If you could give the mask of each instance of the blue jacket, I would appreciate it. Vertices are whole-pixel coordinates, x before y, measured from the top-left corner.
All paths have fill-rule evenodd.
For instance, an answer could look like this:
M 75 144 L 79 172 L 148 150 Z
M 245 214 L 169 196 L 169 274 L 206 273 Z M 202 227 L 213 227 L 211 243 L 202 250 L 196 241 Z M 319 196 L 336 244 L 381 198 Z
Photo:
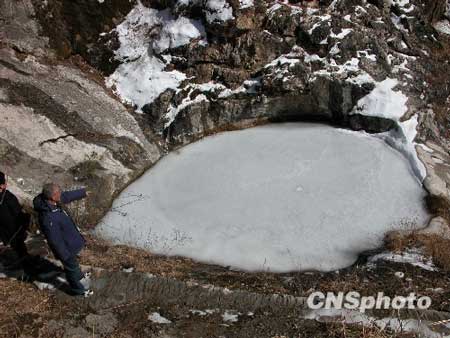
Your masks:
M 34 209 L 38 212 L 40 229 L 44 234 L 51 249 L 56 258 L 65 261 L 77 255 L 85 245 L 85 240 L 79 231 L 73 220 L 69 214 L 59 206 L 49 204 L 42 194 L 34 198 L 33 203 Z M 61 192 L 61 202 L 64 204 L 87 197 L 85 189 Z

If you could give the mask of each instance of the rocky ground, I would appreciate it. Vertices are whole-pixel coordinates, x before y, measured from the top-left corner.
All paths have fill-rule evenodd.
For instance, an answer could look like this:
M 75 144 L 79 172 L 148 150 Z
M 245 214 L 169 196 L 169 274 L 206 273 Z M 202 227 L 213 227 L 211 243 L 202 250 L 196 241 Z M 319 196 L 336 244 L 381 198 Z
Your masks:
M 312 315 L 305 307 L 305 298 L 313 291 L 331 292 L 346 291 L 357 291 L 364 295 L 372 295 L 382 291 L 387 295 L 407 295 L 411 292 L 432 297 L 432 306 L 427 312 L 383 310 L 368 313 L 375 318 L 391 318 L 420 319 L 431 327 L 434 332 L 449 333 L 444 326 L 431 324 L 450 317 L 450 278 L 444 267 L 432 272 L 409 264 L 382 261 L 368 264 L 367 257 L 351 267 L 340 271 L 325 273 L 311 272 L 275 274 L 269 272 L 253 273 L 235 271 L 222 267 L 198 263 L 181 257 L 162 257 L 124 246 L 116 246 L 88 237 L 88 246 L 80 256 L 84 271 L 92 271 L 91 284 L 95 294 L 89 298 L 71 297 L 64 292 L 63 284 L 54 283 L 58 289 L 47 289 L 48 285 L 31 280 L 21 281 L 24 275 L 18 270 L 2 270 L 7 275 L 0 279 L 2 294 L 0 302 L 0 318 L 1 336 L 10 337 L 233 337 L 420 337 L 420 333 L 401 330 L 397 333 L 385 328 L 364 328 L 359 325 L 346 324 L 337 319 L 318 314 Z M 38 236 L 27 243 L 34 254 L 47 255 L 45 244 Z M 1 265 L 10 263 L 14 255 L 8 250 L 3 248 Z M 151 316 L 154 312 L 171 322 L 163 322 Z
M 381 291 L 403 293 L 414 289 L 433 298 L 431 322 L 449 317 L 448 243 L 445 239 L 448 228 L 450 198 L 449 69 L 450 36 L 440 29 L 450 17 L 445 0 L 361 1 L 354 0 L 320 1 L 318 8 L 309 9 L 297 2 L 256 1 L 248 7 L 234 0 L 217 12 L 204 2 L 142 1 L 142 6 L 166 13 L 172 22 L 181 17 L 201 23 L 200 35 L 182 44 L 164 45 L 168 34 L 160 25 L 144 24 L 131 20 L 131 29 L 140 40 L 130 46 L 133 56 L 116 52 L 126 44 L 117 28 L 137 5 L 135 1 L 106 0 L 102 1 L 25 0 L 0 2 L 0 139 L 1 169 L 10 175 L 10 187 L 27 205 L 46 180 L 56 180 L 66 187 L 86 185 L 96 192 L 78 210 L 81 224 L 94 224 L 101 218 L 119 192 L 170 150 L 214 132 L 285 120 L 314 120 L 370 132 L 401 131 L 405 122 L 417 120 L 416 142 L 425 146 L 414 147 L 427 170 L 424 185 L 429 193 L 428 208 L 436 217 L 429 228 L 430 237 L 403 235 L 389 241 L 395 250 L 421 246 L 440 268 L 434 272 L 403 264 L 379 263 L 374 268 L 362 263 L 337 273 L 245 273 L 174 257 L 160 257 L 129 248 L 110 245 L 93 238 L 81 261 L 94 270 L 95 297 L 86 300 L 70 298 L 61 291 L 37 290 L 33 284 L 7 278 L 1 279 L 0 322 L 2 336 L 43 337 L 79 336 L 138 337 L 218 336 L 233 337 L 382 337 L 395 335 L 383 331 L 327 322 L 327 318 L 306 319 L 301 298 L 285 300 L 262 296 L 275 293 L 302 298 L 312 290 L 356 289 L 364 292 Z M 176 71 L 181 81 L 173 88 L 167 88 L 135 102 L 120 92 L 120 75 L 125 66 L 142 66 L 139 62 L 150 56 L 163 65 L 161 75 Z M 361 115 L 356 104 L 386 78 L 397 80 L 400 91 L 408 98 L 406 113 L 397 119 Z M 171 324 L 154 323 L 147 318 L 155 311 L 170 320 Z M 228 318 L 240 311 L 237 322 L 225 321 L 222 316 L 228 309 Z M 230 13 L 231 7 L 233 19 L 216 20 L 219 14 Z M 220 289 L 212 290 L 195 285 L 213 284 Z M 123 272 L 132 266 L 134 272 Z M 402 279 L 395 272 L 404 272 Z M 438 325 L 432 329 L 445 330 Z

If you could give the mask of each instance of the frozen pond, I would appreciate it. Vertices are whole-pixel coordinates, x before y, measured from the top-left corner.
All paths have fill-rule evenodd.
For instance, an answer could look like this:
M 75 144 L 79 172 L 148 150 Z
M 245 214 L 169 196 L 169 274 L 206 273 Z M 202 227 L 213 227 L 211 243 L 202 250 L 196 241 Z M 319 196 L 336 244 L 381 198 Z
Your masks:
M 269 270 L 275 272 L 312 269 L 331 270 L 348 266 L 354 262 L 359 252 L 378 246 L 385 232 L 400 227 L 403 219 L 409 221 L 415 218 L 419 227 L 423 227 L 428 217 L 423 204 L 425 193 L 412 173 L 409 163 L 397 152 L 375 137 L 322 125 L 293 123 L 262 126 L 246 130 L 223 133 L 203 139 L 165 157 L 120 195 L 97 229 L 102 237 L 118 242 L 148 249 L 156 253 L 187 256 L 197 260 L 247 270 Z

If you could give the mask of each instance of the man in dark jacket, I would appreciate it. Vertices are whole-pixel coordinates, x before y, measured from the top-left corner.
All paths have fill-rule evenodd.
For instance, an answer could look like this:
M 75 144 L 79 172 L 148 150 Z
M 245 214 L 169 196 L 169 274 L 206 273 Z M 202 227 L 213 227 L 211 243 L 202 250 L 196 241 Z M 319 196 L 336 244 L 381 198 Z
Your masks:
M 7 190 L 7 184 L 6 175 L 0 171 L 0 238 L 4 245 L 10 245 L 16 253 L 20 261 L 22 261 L 29 256 L 25 244 L 26 232 L 30 222 L 30 215 L 23 212 L 22 207 L 14 194 Z
M 72 293 L 76 295 L 82 295 L 89 296 L 93 291 L 86 290 L 81 281 L 84 277 L 78 262 L 77 256 L 85 244 L 85 240 L 74 222 L 72 218 L 64 208 L 63 205 L 86 197 L 86 190 L 82 189 L 62 192 L 59 186 L 54 183 L 44 185 L 42 193 L 37 196 L 33 201 L 34 208 L 38 213 L 40 227 L 55 257 L 60 260 L 63 264 L 67 280 L 71 288 Z

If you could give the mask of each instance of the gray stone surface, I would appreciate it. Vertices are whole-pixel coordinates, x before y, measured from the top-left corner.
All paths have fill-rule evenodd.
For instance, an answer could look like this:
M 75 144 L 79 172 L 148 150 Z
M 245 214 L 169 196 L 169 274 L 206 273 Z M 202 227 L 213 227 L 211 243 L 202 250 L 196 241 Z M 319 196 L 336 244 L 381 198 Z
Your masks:
M 446 41 L 440 35 L 434 40 L 428 38 L 434 31 L 430 23 L 443 15 L 442 0 L 434 0 L 430 6 L 422 6 L 421 0 L 412 0 L 414 11 L 398 5 L 386 7 L 383 1 L 372 1 L 362 7 L 358 1 L 340 1 L 336 6 L 328 6 L 330 2 L 322 2 L 317 12 L 302 13 L 295 5 L 284 4 L 268 12 L 271 3 L 262 2 L 244 10 L 234 7 L 234 20 L 220 24 L 209 24 L 201 14 L 208 36 L 208 45 L 200 48 L 196 42 L 170 50 L 174 61 L 167 67 L 182 71 L 190 78 L 183 86 L 213 81 L 235 91 L 245 80 L 258 79 L 260 85 L 223 97 L 218 97 L 218 93 L 185 90 L 163 93 L 158 99 L 144 107 L 145 115 L 134 114 L 132 108 L 124 106 L 104 85 L 104 76 L 114 71 L 119 62 L 112 57 L 118 46 L 117 36 L 111 31 L 131 9 L 135 2 L 107 1 L 103 3 L 83 0 L 15 1 L 6 0 L 0 4 L 0 111 L 6 122 L 0 128 L 0 151 L 3 155 L 2 169 L 11 176 L 11 189 L 27 202 L 40 190 L 43 182 L 53 178 L 67 187 L 87 185 L 95 192 L 91 200 L 80 207 L 91 223 L 97 221 L 109 207 L 114 196 L 168 151 L 215 132 L 274 121 L 313 119 L 371 132 L 384 131 L 393 127 L 390 121 L 348 115 L 357 101 L 373 89 L 370 85 L 348 81 L 356 74 L 342 65 L 354 58 L 359 58 L 359 68 L 378 81 L 390 76 L 398 79 L 403 93 L 409 97 L 407 117 L 419 114 L 419 132 L 417 142 L 434 144 L 436 149 L 433 156 L 419 148 L 419 155 L 426 165 L 428 174 L 424 184 L 431 194 L 450 200 L 448 167 L 449 160 L 445 120 L 439 119 L 430 108 L 438 102 L 443 107 L 449 95 L 448 88 L 439 84 L 448 83 L 448 65 L 439 59 L 439 54 Z M 170 105 L 177 107 L 189 94 L 192 99 L 203 93 L 209 100 L 183 107 L 169 128 L 165 128 L 166 114 Z M 265 66 L 281 55 L 290 53 L 297 44 L 304 51 L 296 56 L 301 61 L 291 66 L 281 63 Z M 170 7 L 172 14 L 198 18 L 195 6 Z M 376 59 L 360 56 L 361 51 L 370 51 Z M 305 53 L 318 56 L 311 62 L 305 62 Z M 396 23 L 390 17 L 403 15 L 409 17 Z M 340 38 L 335 37 L 348 28 L 352 29 L 351 33 Z M 154 6 L 161 8 L 171 4 L 157 1 Z M 89 22 L 93 14 L 98 20 Z M 81 54 L 88 64 L 75 54 Z

